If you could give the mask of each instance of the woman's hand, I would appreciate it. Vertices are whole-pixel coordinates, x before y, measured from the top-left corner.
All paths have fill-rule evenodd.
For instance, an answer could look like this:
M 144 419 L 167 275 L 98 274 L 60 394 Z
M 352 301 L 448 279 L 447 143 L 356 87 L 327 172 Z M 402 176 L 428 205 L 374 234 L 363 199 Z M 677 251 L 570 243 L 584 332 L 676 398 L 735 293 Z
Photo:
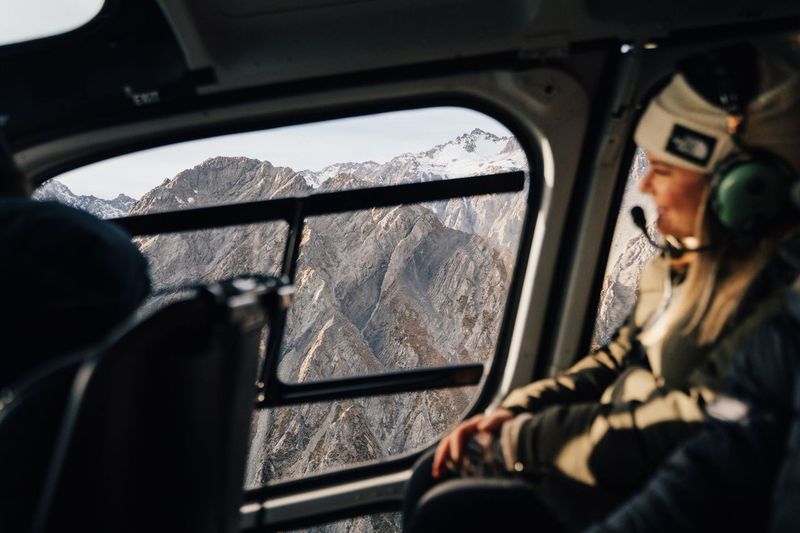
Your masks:
M 492 432 L 500 428 L 503 424 L 515 416 L 509 409 L 501 408 L 489 414 L 480 414 L 472 417 L 463 422 L 448 435 L 444 437 L 437 447 L 434 458 L 432 475 L 436 478 L 442 477 L 447 471 L 450 464 L 460 462 L 462 458 L 464 447 L 468 439 L 478 432 Z

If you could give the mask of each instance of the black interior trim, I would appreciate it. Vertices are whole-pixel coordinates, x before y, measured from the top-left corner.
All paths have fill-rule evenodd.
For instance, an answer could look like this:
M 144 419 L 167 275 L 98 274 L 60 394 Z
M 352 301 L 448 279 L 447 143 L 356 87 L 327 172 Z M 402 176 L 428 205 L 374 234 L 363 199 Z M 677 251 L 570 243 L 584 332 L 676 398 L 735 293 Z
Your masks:
M 253 528 L 246 528 L 241 530 L 242 533 L 270 533 L 278 531 L 285 531 L 311 527 L 338 522 L 352 518 L 352 509 L 346 509 L 325 514 L 324 519 L 320 520 L 319 515 L 313 515 L 292 520 L 283 521 L 278 523 L 265 524 L 261 524 Z M 399 510 L 396 505 L 391 502 L 378 502 L 376 503 L 370 503 L 359 507 L 359 516 L 365 516 L 395 512 Z
M 473 363 L 430 368 L 423 368 L 322 381 L 291 384 L 281 383 L 272 385 L 266 392 L 266 398 L 255 405 L 259 408 L 272 407 L 382 395 L 475 385 L 479 383 L 484 372 L 484 365 L 480 363 Z
M 483 176 L 379 187 L 313 194 L 303 198 L 288 198 L 268 200 L 118 218 L 109 220 L 135 236 L 191 231 L 236 225 L 281 220 L 292 221 L 298 202 L 302 203 L 303 216 L 318 216 L 373 208 L 480 195 L 515 192 L 521 191 L 524 186 L 525 172 L 518 171 Z

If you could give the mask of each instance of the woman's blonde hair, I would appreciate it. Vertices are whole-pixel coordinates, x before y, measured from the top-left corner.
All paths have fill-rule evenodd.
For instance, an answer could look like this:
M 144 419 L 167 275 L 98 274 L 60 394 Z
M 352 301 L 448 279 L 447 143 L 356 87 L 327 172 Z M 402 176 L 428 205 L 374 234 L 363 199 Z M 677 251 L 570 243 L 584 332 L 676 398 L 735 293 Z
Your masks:
M 675 333 L 688 334 L 696 330 L 698 346 L 712 343 L 718 338 L 725 325 L 736 310 L 743 297 L 778 245 L 786 231 L 786 227 L 771 232 L 745 249 L 732 249 L 732 245 L 719 245 L 709 253 L 693 253 L 689 256 L 685 280 L 664 312 L 640 334 L 640 341 L 646 346 L 659 345 Z M 695 233 L 701 243 L 724 242 L 722 238 L 713 239 L 714 227 L 713 214 L 708 213 L 707 188 L 695 222 Z

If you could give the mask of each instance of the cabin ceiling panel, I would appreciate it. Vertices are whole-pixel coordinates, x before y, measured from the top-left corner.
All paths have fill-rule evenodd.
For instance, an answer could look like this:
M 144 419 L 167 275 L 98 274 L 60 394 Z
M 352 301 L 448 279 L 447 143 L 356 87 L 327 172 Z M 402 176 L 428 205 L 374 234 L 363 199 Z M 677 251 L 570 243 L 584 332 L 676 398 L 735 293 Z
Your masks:
M 521 53 L 526 56 L 547 55 L 577 43 L 607 39 L 636 41 L 664 37 L 675 31 L 800 16 L 800 4 L 787 0 L 764 0 L 757 3 L 743 0 L 711 0 L 707 2 L 616 0 L 493 0 L 271 0 L 211 0 L 177 1 L 159 0 L 183 47 L 189 65 L 194 68 L 213 67 L 216 72 L 216 83 L 200 87 L 200 93 L 207 93 L 267 84 L 436 61 L 474 57 L 501 52 Z

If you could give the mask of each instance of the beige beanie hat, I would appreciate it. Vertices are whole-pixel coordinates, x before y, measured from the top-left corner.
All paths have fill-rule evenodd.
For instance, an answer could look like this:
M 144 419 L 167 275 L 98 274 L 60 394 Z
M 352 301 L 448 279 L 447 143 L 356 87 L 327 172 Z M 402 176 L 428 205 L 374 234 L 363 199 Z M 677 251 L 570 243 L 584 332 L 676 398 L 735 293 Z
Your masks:
M 652 153 L 656 159 L 685 168 L 710 174 L 718 163 L 737 149 L 728 130 L 728 115 L 725 110 L 710 103 L 694 90 L 680 72 L 674 76 L 669 84 L 650 102 L 637 127 L 634 138 L 638 145 Z M 800 175 L 800 73 L 789 65 L 763 55 L 758 58 L 759 81 L 757 94 L 748 104 L 745 111 L 745 127 L 740 139 L 745 146 L 762 149 L 782 158 Z

